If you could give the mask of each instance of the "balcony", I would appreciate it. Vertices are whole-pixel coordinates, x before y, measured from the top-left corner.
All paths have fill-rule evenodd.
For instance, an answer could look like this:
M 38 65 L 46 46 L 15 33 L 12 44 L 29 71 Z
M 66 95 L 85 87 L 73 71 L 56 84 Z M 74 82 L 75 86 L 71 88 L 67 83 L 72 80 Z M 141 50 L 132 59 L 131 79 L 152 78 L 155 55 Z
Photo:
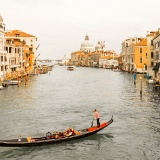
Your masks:
M 2 66 L 3 65 L 7 65 L 7 62 L 3 62 L 1 61 L 0 65 Z
M 14 64 L 15 65 L 10 65 L 10 68 L 16 68 L 20 67 L 20 65 Z

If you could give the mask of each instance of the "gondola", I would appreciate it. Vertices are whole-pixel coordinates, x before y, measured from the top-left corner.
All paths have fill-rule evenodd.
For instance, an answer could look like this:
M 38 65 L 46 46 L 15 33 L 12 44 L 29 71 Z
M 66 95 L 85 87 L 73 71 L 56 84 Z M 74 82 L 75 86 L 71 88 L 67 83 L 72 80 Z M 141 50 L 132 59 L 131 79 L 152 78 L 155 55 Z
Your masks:
M 23 147 L 38 146 L 51 144 L 63 142 L 82 138 L 87 137 L 96 133 L 103 129 L 109 125 L 113 122 L 113 115 L 112 118 L 107 122 L 102 123 L 99 127 L 95 126 L 80 130 L 79 131 L 80 134 L 76 135 L 73 135 L 65 137 L 61 137 L 56 139 L 57 138 L 49 138 L 52 137 L 50 132 L 47 133 L 46 136 L 37 138 L 32 138 L 30 137 L 17 139 L 7 140 L 0 140 L 0 146 L 5 147 Z

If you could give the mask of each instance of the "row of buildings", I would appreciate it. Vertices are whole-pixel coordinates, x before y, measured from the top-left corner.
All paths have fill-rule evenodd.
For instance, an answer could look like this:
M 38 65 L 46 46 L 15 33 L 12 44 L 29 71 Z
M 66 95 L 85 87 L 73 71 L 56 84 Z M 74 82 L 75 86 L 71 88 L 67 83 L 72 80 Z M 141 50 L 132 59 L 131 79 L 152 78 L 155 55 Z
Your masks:
M 118 66 L 118 62 L 117 59 L 118 59 L 118 55 L 113 50 L 109 50 L 107 51 L 105 47 L 105 42 L 100 40 L 94 48 L 93 44 L 90 42 L 88 34 L 87 36 L 86 34 L 85 39 L 81 44 L 80 50 L 79 50 L 75 52 L 71 53 L 71 58 L 69 62 L 69 65 L 82 66 L 91 67 L 95 67 L 110 68 L 112 66 Z
M 122 69 L 129 72 L 135 72 L 143 73 L 143 72 L 147 73 L 151 76 L 155 77 L 160 78 L 160 35 L 160 28 L 156 31 L 148 31 L 146 37 L 142 38 L 142 37 L 129 38 L 123 41 L 122 44 L 122 55 L 121 53 L 122 59 Z
M 35 59 L 36 58 L 35 55 L 38 47 L 36 47 L 36 45 L 37 37 L 34 36 L 30 34 L 24 32 L 20 30 L 11 30 L 6 32 L 5 29 L 5 25 L 3 21 L 3 19 L 0 15 L 0 79 L 1 81 L 7 78 L 10 78 L 14 76 L 20 72 L 26 72 L 24 71 L 30 72 L 34 69 Z
M 160 28 L 156 31 L 148 31 L 146 37 L 142 38 L 143 37 L 137 37 L 125 39 L 122 43 L 122 50 L 121 54 L 116 54 L 114 50 L 107 51 L 105 47 L 105 43 L 104 41 L 98 42 L 96 46 L 95 47 L 90 43 L 88 34 L 85 36 L 85 40 L 81 44 L 80 50 L 79 50 L 75 52 L 71 53 L 71 58 L 69 62 L 69 65 L 81 66 L 92 67 L 99 67 L 106 68 L 117 67 L 122 70 L 128 72 L 146 73 L 153 77 L 156 77 L 160 79 Z

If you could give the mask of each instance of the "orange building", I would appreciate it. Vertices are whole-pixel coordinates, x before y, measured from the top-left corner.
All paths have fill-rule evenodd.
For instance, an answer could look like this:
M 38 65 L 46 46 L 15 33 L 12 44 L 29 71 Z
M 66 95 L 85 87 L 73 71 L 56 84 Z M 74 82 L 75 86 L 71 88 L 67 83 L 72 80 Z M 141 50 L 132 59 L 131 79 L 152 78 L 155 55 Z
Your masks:
M 25 65 L 27 65 L 28 63 L 28 66 L 27 66 L 30 71 L 32 71 L 34 69 L 34 65 L 36 57 L 35 55 L 37 50 L 36 44 L 37 38 L 34 36 L 30 34 L 24 32 L 20 30 L 11 30 L 13 31 L 9 31 L 5 33 L 6 38 L 14 39 L 15 38 L 19 39 L 22 42 L 24 42 L 24 46 L 23 44 L 24 50 L 24 55 L 23 59 L 25 62 L 24 66 Z
M 133 45 L 134 49 L 134 62 L 136 71 L 142 73 L 146 72 L 147 68 L 147 38 L 144 38 L 142 41 Z

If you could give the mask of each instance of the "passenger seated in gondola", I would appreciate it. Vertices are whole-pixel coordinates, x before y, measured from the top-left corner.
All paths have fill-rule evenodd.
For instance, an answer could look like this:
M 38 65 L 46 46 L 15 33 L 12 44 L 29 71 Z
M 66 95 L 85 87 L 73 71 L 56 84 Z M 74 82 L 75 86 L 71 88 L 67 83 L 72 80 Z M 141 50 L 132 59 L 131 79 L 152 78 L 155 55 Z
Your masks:
M 75 135 L 75 131 L 76 132 L 72 127 L 71 132 L 72 130 L 72 135 Z
M 59 136 L 60 138 L 64 138 L 65 136 L 63 132 L 59 132 Z
M 66 132 L 65 130 L 64 136 L 65 135 L 66 136 L 71 136 L 72 135 L 72 131 L 69 127 Z
M 78 135 L 82 133 L 80 131 L 76 131 L 74 128 L 70 129 L 72 128 L 68 128 L 68 129 L 64 134 L 65 136 L 69 136 Z
M 54 138 L 57 139 L 59 138 L 59 134 L 57 133 Z
M 54 138 L 58 138 L 57 137 L 58 132 L 53 132 L 52 135 L 53 140 Z
M 75 131 L 76 136 L 77 135 L 80 135 L 81 133 L 81 131 Z

